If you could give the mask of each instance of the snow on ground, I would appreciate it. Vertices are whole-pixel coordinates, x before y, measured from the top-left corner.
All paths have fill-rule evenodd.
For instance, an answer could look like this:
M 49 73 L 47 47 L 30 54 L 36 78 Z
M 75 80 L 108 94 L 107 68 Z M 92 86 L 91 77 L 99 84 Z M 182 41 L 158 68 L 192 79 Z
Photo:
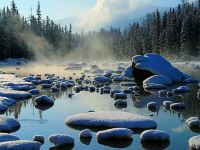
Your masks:
M 133 61 L 136 65 L 134 66 L 139 69 L 146 70 L 150 71 L 151 72 L 156 75 L 162 75 L 167 77 L 173 81 L 174 82 L 182 82 L 186 77 L 181 71 L 174 67 L 171 63 L 161 56 L 157 54 L 145 54 L 144 56 L 138 55 L 137 55 L 133 57 Z
M 111 129 L 105 130 L 97 132 L 97 139 L 99 140 L 110 139 L 114 138 L 113 139 L 119 138 L 120 139 L 124 139 L 131 138 L 132 134 L 133 136 L 133 131 L 129 129 L 125 128 L 113 128 Z
M 48 138 L 50 142 L 54 144 L 54 145 L 59 147 L 60 146 L 71 144 L 74 144 L 74 138 L 71 137 L 64 134 L 53 134 L 55 135 L 50 135 L 49 138 Z
M 81 126 L 94 127 L 106 127 L 111 128 L 115 127 L 122 128 L 138 129 L 155 128 L 157 127 L 157 123 L 153 120 L 152 119 L 141 115 L 135 114 L 119 111 L 101 111 L 97 112 L 93 112 L 83 113 L 75 115 L 68 117 L 65 121 L 67 125 Z
M 158 130 L 145 130 L 147 131 L 143 131 L 140 136 L 140 137 L 142 141 L 155 141 L 153 140 L 157 141 L 161 140 L 162 141 L 168 140 L 169 142 L 170 138 L 169 134 L 166 133 L 166 132 Z
M 0 142 L 12 141 L 21 140 L 17 137 L 6 133 L 0 133 Z
M 0 115 L 0 132 L 8 132 L 8 133 L 18 130 L 20 127 L 20 123 L 16 120 L 12 118 L 7 117 L 2 115 Z
M 40 143 L 35 141 L 21 140 L 18 140 L 14 141 L 10 141 L 4 142 L 0 142 L 0 150 L 40 150 L 41 145 Z
M 199 150 L 200 148 L 200 135 L 196 136 L 194 136 L 189 139 L 189 147 L 193 148 L 194 149 Z

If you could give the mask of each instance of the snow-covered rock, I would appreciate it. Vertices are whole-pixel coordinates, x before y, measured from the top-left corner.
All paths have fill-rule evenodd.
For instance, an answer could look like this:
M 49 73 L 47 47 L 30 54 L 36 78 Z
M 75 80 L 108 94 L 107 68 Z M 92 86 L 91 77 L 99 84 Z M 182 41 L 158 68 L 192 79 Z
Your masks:
M 150 84 L 159 84 L 166 85 L 167 86 L 172 84 L 171 78 L 170 80 L 168 77 L 161 75 L 154 75 L 148 78 L 143 81 L 143 85 Z
M 165 89 L 168 87 L 165 85 L 161 84 L 147 83 L 148 84 L 143 84 L 143 88 L 146 89 Z
M 17 91 L 9 89 L 1 88 L 0 86 L 0 96 L 9 98 L 18 99 L 24 99 L 32 97 L 32 95 L 30 93 L 22 91 Z
M 39 94 L 40 93 L 38 89 L 33 89 L 28 92 L 34 95 Z
M 127 81 L 129 79 L 125 76 L 121 75 L 115 75 L 117 76 L 113 76 L 112 79 L 113 82 L 118 82 Z
M 154 109 L 158 109 L 159 107 L 157 103 L 155 102 L 149 102 L 148 104 L 147 102 L 147 107 L 149 110 Z
M 113 139 L 126 139 L 131 138 L 132 134 L 133 136 L 133 131 L 129 129 L 125 128 L 112 128 L 114 129 L 110 129 L 97 132 L 97 138 L 98 140 Z
M 157 127 L 157 123 L 153 120 L 147 117 L 141 115 L 135 114 L 119 111 L 101 111 L 97 112 L 93 112 L 83 113 L 75 115 L 68 117 L 65 121 L 67 125 L 79 126 L 94 127 L 105 127 L 112 128 L 116 127 L 121 128 L 137 128 L 142 129 L 151 128 L 155 128 Z
M 200 148 L 200 135 L 196 136 L 194 136 L 189 139 L 189 147 L 194 148 L 192 149 L 199 150 Z
M 184 103 L 172 103 L 170 106 L 171 109 L 185 109 L 185 107 L 186 107 Z
M 99 76 L 97 77 L 96 78 L 95 76 L 94 81 L 101 83 L 111 82 L 111 79 L 107 77 Z
M 35 102 L 39 105 L 53 105 L 54 103 L 54 101 L 47 96 L 45 95 L 43 95 L 35 98 Z
M 10 133 L 19 129 L 20 127 L 20 123 L 16 120 L 12 118 L 7 117 L 2 115 L 0 115 L 0 132 L 3 132 Z
M 134 86 L 137 84 L 134 82 L 123 82 L 119 85 L 124 86 L 128 86 L 126 87 Z
M 0 142 L 0 150 L 40 150 L 41 145 L 40 143 L 35 141 L 21 140 L 18 140 L 14 141 L 10 141 L 4 142 Z
M 18 137 L 5 133 L 0 133 L 0 143 L 3 142 L 9 141 L 13 141 L 20 140 Z
M 92 131 L 89 129 L 85 129 L 81 131 L 79 135 L 80 138 L 92 138 Z
M 44 142 L 44 136 L 40 135 L 36 135 L 34 136 L 33 137 L 33 141 L 36 141 L 41 143 L 42 145 Z
M 125 71 L 124 69 L 123 75 L 129 78 L 132 78 L 133 77 L 132 70 L 133 72 L 132 65 L 130 65 Z
M 114 102 L 114 106 L 118 108 L 123 108 L 127 107 L 127 101 L 123 100 L 117 100 Z
M 142 70 L 146 70 L 151 72 L 152 73 L 156 75 L 162 75 L 168 77 L 171 81 L 176 82 L 181 82 L 187 78 L 182 72 L 173 66 L 172 65 L 171 63 L 161 56 L 157 54 L 145 54 L 144 56 L 138 55 L 137 55 L 132 58 L 134 63 L 135 63 L 135 67 Z
M 52 86 L 52 85 L 47 83 L 45 84 L 41 84 L 41 87 L 45 89 L 53 87 Z
M 147 131 L 143 131 L 140 136 L 141 140 L 144 141 L 163 141 L 168 140 L 169 142 L 170 138 L 169 134 L 163 131 L 157 130 L 145 130 Z
M 54 144 L 54 145 L 58 147 L 61 146 L 70 144 L 74 144 L 74 138 L 71 137 L 67 135 L 63 134 L 53 134 L 55 135 L 50 135 L 48 138 L 50 142 Z
M 122 92 L 120 93 L 116 93 L 115 92 L 114 97 L 117 101 L 117 99 L 127 99 L 127 94 Z
M 187 86 L 181 86 L 177 88 L 172 90 L 172 93 L 183 93 L 191 91 L 189 90 L 191 89 Z
M 192 117 L 188 119 L 187 118 L 186 122 L 189 127 L 194 128 L 200 128 L 200 121 L 198 117 Z
M 163 106 L 167 107 L 171 107 L 169 106 L 174 102 L 170 101 L 163 101 Z
M 113 97 L 115 95 L 113 94 L 120 93 L 123 91 L 114 89 L 110 91 L 110 96 Z

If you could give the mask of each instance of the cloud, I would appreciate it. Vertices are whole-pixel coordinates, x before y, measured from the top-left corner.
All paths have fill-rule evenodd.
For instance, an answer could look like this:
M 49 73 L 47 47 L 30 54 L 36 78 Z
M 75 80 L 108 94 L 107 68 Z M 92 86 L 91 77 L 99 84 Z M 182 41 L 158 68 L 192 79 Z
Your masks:
M 125 16 L 139 9 L 147 7 L 150 3 L 151 5 L 152 0 L 97 0 L 95 5 L 88 11 L 80 16 L 79 20 L 75 23 L 75 25 L 77 28 L 89 30 L 94 30 L 98 28 L 103 26 L 103 25 L 111 23 L 112 21 L 124 16 Z

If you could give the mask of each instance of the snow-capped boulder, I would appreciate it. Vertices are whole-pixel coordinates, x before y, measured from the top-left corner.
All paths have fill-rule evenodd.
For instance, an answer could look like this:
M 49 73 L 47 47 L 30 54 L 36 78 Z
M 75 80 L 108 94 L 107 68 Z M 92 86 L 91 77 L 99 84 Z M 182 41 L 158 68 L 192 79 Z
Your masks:
M 173 102 L 171 101 L 163 101 L 163 106 L 169 108 L 170 106 Z
M 95 77 L 94 80 L 95 81 L 101 83 L 111 82 L 111 79 L 107 77 L 101 76 L 97 76 L 99 77 Z
M 39 105 L 53 105 L 54 103 L 54 101 L 47 96 L 45 95 L 41 95 L 43 96 L 36 97 L 35 100 L 36 104 Z
M 98 140 L 113 139 L 126 139 L 131 138 L 132 134 L 133 136 L 133 131 L 129 129 L 125 128 L 112 128 L 114 129 L 110 129 L 97 132 L 97 138 Z
M 113 94 L 120 93 L 123 91 L 114 89 L 110 91 L 110 96 L 113 97 L 115 95 Z
M 154 54 L 153 53 L 149 54 L 145 54 L 144 56 L 141 55 L 137 55 L 132 58 L 133 61 L 135 65 L 135 68 L 143 70 L 146 70 L 150 72 L 155 75 L 160 75 L 168 77 L 172 82 L 181 82 L 185 80 L 186 76 L 179 70 L 173 66 L 172 65 L 171 63 L 164 58 L 158 54 Z
M 177 93 L 183 93 L 191 91 L 189 90 L 191 89 L 187 86 L 181 86 L 177 88 L 172 90 L 172 93 L 176 94 Z
M 51 88 L 52 86 L 53 85 L 49 84 L 45 83 L 47 84 L 41 84 L 41 87 L 45 89 Z
M 100 111 L 98 112 L 93 112 L 83 113 L 75 115 L 68 117 L 65 121 L 67 125 L 77 126 L 96 127 L 100 127 L 117 128 L 115 127 L 122 128 L 128 128 L 132 129 L 136 128 L 137 129 L 155 128 L 157 127 L 157 123 L 153 120 L 147 117 L 141 115 L 135 114 L 119 111 Z
M 153 76 L 152 76 L 143 81 L 143 85 L 150 84 L 159 84 L 166 85 L 167 86 L 172 84 L 171 78 L 170 80 L 168 77 L 161 75 L 155 75 Z
M 155 102 L 151 102 L 147 103 L 147 106 L 148 110 L 153 110 L 153 109 L 157 110 L 159 107 L 157 103 Z
M 119 85 L 128 87 L 132 86 L 135 86 L 137 84 L 134 82 L 123 82 Z
M 200 119 L 197 117 L 192 117 L 186 120 L 187 125 L 191 128 L 199 128 L 200 130 Z
M 113 76 L 112 79 L 113 82 L 118 82 L 127 81 L 128 79 L 128 77 L 121 75 L 115 75 L 117 76 Z
M 80 138 L 92 138 L 92 131 L 89 129 L 85 129 L 81 131 L 79 135 Z
M 30 93 L 22 91 L 17 91 L 9 89 L 1 88 L 0 86 L 0 96 L 9 98 L 18 99 L 24 99 L 32 97 L 32 95 Z
M 114 106 L 117 108 L 126 108 L 127 106 L 127 101 L 125 100 L 117 100 L 114 102 Z
M 36 141 L 41 143 L 42 145 L 44 142 L 44 136 L 40 135 L 36 135 L 34 136 L 33 137 L 33 141 Z
M 200 135 L 196 136 L 194 136 L 189 139 L 189 147 L 194 148 L 192 149 L 199 150 L 200 148 Z
M 71 137 L 64 134 L 53 134 L 55 135 L 50 135 L 48 138 L 50 142 L 54 144 L 54 145 L 58 147 L 61 146 L 70 144 L 74 144 L 74 138 Z
M 0 133 L 0 143 L 3 142 L 9 141 L 13 141 L 20 140 L 18 137 L 5 133 Z
M 18 140 L 14 141 L 10 141 L 4 142 L 0 142 L 0 150 L 40 150 L 41 145 L 40 143 L 35 141 L 21 140 Z
M 149 89 L 165 89 L 168 87 L 165 85 L 161 84 L 147 83 L 148 84 L 143 84 L 143 88 L 148 90 Z
M 147 131 L 143 131 L 140 136 L 142 142 L 143 141 L 165 141 L 165 140 L 169 141 L 170 139 L 170 138 L 169 134 L 163 131 L 157 130 L 145 130 Z
M 10 133 L 14 131 L 17 131 L 20 127 L 20 123 L 16 120 L 12 118 L 7 117 L 2 115 L 0 115 L 0 132 Z
M 39 94 L 40 93 L 38 89 L 33 89 L 28 92 L 34 95 Z
M 127 94 L 122 92 L 120 93 L 115 93 L 114 95 L 114 99 L 117 99 L 115 100 L 120 99 L 127 99 Z
M 186 107 L 184 103 L 172 103 L 170 106 L 171 109 L 176 110 L 181 109 L 185 109 L 185 107 Z
M 132 71 L 133 69 L 131 65 L 127 68 L 126 69 L 125 71 L 124 69 L 123 75 L 129 78 L 132 78 L 133 76 Z

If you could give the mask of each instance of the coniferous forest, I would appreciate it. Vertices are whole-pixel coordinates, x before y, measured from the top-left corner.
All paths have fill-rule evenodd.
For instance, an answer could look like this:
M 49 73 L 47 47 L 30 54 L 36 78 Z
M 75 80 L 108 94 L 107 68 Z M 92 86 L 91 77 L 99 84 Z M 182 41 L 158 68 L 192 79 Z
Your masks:
M 18 58 L 25 57 L 23 58 L 34 59 L 37 55 L 33 49 L 44 50 L 46 55 L 51 54 L 63 56 L 74 52 L 79 53 L 84 52 L 86 55 L 89 49 L 98 49 L 103 51 L 102 55 L 112 54 L 113 57 L 118 60 L 125 59 L 129 59 L 136 54 L 143 54 L 152 52 L 161 54 L 167 57 L 181 57 L 182 59 L 189 56 L 197 57 L 200 53 L 200 0 L 199 0 L 198 4 L 186 3 L 182 3 L 175 8 L 171 8 L 163 12 L 159 12 L 158 10 L 148 15 L 142 24 L 137 23 L 137 22 L 129 24 L 126 28 L 121 29 L 119 28 L 101 29 L 98 31 L 90 31 L 78 33 L 74 33 L 72 24 L 64 27 L 56 23 L 47 16 L 44 20 L 40 8 L 40 1 L 38 4 L 36 14 L 32 14 L 27 18 L 20 14 L 14 1 L 12 1 L 11 6 L 0 10 L 0 59 L 10 58 L 8 57 Z M 36 46 L 39 41 L 43 45 Z

